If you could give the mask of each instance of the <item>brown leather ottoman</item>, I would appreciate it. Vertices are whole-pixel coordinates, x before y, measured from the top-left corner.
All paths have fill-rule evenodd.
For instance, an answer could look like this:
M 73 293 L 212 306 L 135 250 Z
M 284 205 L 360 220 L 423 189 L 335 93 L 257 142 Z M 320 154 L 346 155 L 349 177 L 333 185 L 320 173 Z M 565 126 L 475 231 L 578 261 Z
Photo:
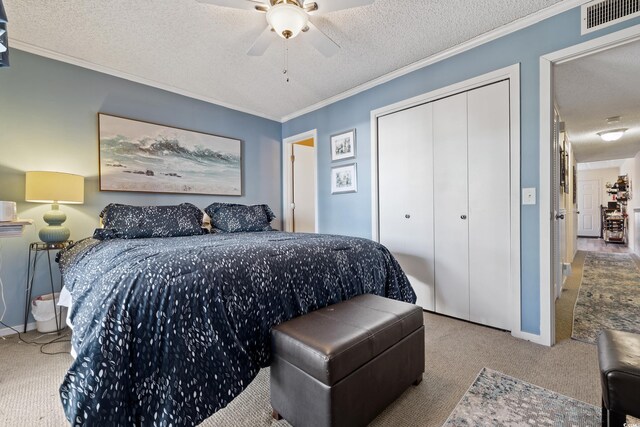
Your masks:
M 312 312 L 279 325 L 272 330 L 271 400 L 274 418 L 284 418 L 295 427 L 312 426 L 352 427 L 366 425 L 399 396 L 412 384 L 418 385 L 424 371 L 424 333 L 422 309 L 415 305 L 367 294 Z
M 626 425 L 626 416 L 640 417 L 640 334 L 610 330 L 604 330 L 598 337 L 597 345 L 602 391 L 602 426 L 621 427 Z

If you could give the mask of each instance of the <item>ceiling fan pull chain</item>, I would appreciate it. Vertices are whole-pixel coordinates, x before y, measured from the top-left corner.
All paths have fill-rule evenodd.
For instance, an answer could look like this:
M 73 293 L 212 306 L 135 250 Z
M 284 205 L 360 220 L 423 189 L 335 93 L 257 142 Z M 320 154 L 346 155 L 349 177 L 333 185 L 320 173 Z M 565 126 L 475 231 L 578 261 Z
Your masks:
M 290 80 L 288 74 L 288 47 L 286 38 L 283 42 L 284 46 L 284 67 L 283 74 L 285 75 L 286 81 L 288 84 Z

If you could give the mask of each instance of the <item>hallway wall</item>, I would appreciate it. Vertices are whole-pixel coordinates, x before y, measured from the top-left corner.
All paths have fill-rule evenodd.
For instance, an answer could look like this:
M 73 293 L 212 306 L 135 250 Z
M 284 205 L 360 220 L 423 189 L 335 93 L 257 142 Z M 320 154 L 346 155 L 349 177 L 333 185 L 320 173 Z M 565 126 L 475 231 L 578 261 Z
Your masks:
M 566 134 L 563 133 L 561 137 L 565 139 L 566 148 L 568 155 L 568 185 L 569 191 L 562 194 L 560 202 L 560 207 L 566 209 L 565 220 L 565 252 L 563 262 L 572 263 L 577 249 L 577 227 L 578 223 L 577 212 L 577 206 L 573 200 L 574 187 L 578 184 L 574 182 L 573 173 L 573 169 L 577 167 L 573 147 Z
M 640 182 L 635 182 L 635 179 L 631 183 L 634 207 L 630 214 L 630 222 L 633 222 L 634 226 L 634 230 L 640 230 Z M 635 162 L 633 170 L 634 172 L 634 178 L 635 178 L 640 179 L 640 152 L 638 152 L 634 158 Z M 634 252 L 640 256 L 640 233 L 635 233 L 634 240 Z

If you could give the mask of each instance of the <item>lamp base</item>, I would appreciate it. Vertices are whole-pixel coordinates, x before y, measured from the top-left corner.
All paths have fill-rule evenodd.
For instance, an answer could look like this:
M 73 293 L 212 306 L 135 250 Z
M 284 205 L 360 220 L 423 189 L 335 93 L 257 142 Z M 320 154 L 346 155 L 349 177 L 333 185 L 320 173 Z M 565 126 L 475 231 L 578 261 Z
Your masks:
M 39 232 L 39 238 L 45 243 L 60 243 L 68 240 L 70 236 L 70 230 L 67 228 L 60 225 L 65 222 L 67 218 L 65 213 L 59 209 L 59 204 L 52 204 L 52 210 L 48 211 L 43 217 L 44 220 L 48 225 L 42 228 Z
M 44 226 L 39 232 L 39 237 L 42 242 L 51 244 L 56 243 L 60 243 L 69 240 L 70 235 L 70 231 L 68 228 L 60 226 Z

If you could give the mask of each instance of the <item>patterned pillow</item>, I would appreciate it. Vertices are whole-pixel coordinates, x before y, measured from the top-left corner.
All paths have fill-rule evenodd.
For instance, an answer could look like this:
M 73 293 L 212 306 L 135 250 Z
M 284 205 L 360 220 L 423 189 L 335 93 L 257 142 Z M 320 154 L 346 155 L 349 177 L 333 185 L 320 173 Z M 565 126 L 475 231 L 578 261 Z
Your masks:
M 212 226 L 216 232 L 241 232 L 268 231 L 273 230 L 269 223 L 276 217 L 268 205 L 253 205 L 249 206 L 240 204 L 220 203 L 215 202 L 208 206 L 205 211 L 211 218 L 211 222 Z
M 165 206 L 134 206 L 118 204 L 108 204 L 100 214 L 104 228 L 94 231 L 94 238 L 102 240 L 115 238 L 132 239 L 136 238 L 185 236 L 206 234 L 206 230 L 202 228 L 204 212 L 190 203 L 184 203 L 179 205 Z

